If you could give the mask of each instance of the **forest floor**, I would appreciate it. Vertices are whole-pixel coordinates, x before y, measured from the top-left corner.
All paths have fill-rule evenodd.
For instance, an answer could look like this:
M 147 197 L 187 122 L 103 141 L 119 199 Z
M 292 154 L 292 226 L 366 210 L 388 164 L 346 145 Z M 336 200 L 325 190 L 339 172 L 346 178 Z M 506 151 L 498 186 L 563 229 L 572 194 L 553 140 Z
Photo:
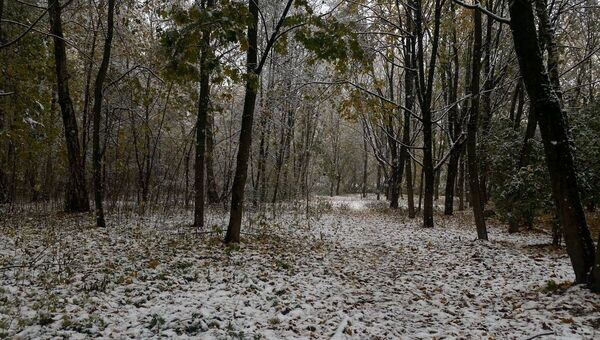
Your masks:
M 220 241 L 227 214 L 212 211 L 207 218 L 209 226 L 202 234 L 189 230 L 191 215 L 188 211 L 138 215 L 124 212 L 108 214 L 108 229 L 96 229 L 90 215 L 3 213 L 0 219 L 0 338 L 87 338 L 91 337 L 130 338 L 307 338 L 364 339 L 415 338 L 430 339 L 453 338 L 525 339 L 544 334 L 543 339 L 600 339 L 600 297 L 579 286 L 572 286 L 573 274 L 565 251 L 549 247 L 550 235 L 532 231 L 509 235 L 504 226 L 490 225 L 490 242 L 476 241 L 474 227 L 468 214 L 436 218 L 436 228 L 427 230 L 420 227 L 420 219 L 408 220 L 402 212 L 391 212 L 373 199 L 363 200 L 355 196 L 318 199 L 311 207 L 309 218 L 301 205 L 251 213 L 244 224 L 243 244 L 226 248 Z

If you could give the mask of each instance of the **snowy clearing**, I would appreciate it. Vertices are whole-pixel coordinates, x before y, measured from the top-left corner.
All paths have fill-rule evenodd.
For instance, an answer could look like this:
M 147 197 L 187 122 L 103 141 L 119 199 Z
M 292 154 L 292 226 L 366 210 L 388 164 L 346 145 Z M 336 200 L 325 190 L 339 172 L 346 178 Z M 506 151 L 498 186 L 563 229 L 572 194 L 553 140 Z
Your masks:
M 117 338 L 242 338 L 246 339 L 315 338 L 355 339 L 420 338 L 424 339 L 457 338 L 523 339 L 542 334 L 544 339 L 600 339 L 600 297 L 581 287 L 570 285 L 574 277 L 565 251 L 549 248 L 550 236 L 537 233 L 506 234 L 506 227 L 490 226 L 490 242 L 475 241 L 475 231 L 469 215 L 446 219 L 438 215 L 436 229 L 422 230 L 419 218 L 412 220 L 377 207 L 378 203 L 353 197 L 343 197 L 314 206 L 308 220 L 303 211 L 274 218 L 252 213 L 253 219 L 245 222 L 245 243 L 234 248 L 222 246 L 218 227 L 225 227 L 225 215 L 214 213 L 208 217 L 212 232 L 195 235 L 185 227 L 192 219 L 187 212 L 160 218 L 109 216 L 109 228 L 103 230 L 91 228 L 94 224 L 90 216 L 11 216 L 2 221 L 0 241 L 0 336 L 14 338 L 96 337 Z

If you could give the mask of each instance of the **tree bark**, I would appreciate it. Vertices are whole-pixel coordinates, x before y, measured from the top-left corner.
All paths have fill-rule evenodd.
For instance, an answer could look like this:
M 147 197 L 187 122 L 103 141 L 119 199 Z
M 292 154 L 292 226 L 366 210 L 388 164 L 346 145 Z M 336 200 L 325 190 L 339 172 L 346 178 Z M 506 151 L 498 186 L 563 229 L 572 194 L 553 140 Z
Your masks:
M 102 152 L 100 149 L 100 130 L 103 95 L 103 88 L 109 66 L 111 53 L 114 24 L 114 20 L 115 0 L 108 0 L 107 30 L 104 45 L 102 61 L 96 77 L 94 89 L 94 102 L 92 114 L 93 116 L 93 133 L 92 140 L 94 195 L 96 213 L 96 226 L 102 228 L 106 227 L 104 215 L 103 203 L 104 195 L 103 180 L 101 171 L 102 167 Z
M 488 239 L 483 210 L 483 197 L 481 197 L 481 190 L 479 178 L 479 161 L 477 155 L 477 137 L 480 91 L 479 85 L 480 79 L 481 56 L 482 42 L 481 13 L 478 9 L 473 11 L 474 27 L 474 36 L 472 65 L 471 92 L 472 95 L 470 111 L 470 115 L 467 128 L 467 148 L 469 180 L 471 198 L 478 239 L 484 240 Z
M 433 202 L 435 173 L 433 161 L 433 154 L 432 107 L 431 109 L 433 87 L 440 33 L 441 11 L 441 0 L 436 0 L 434 6 L 434 23 L 433 32 L 430 40 L 431 48 L 431 56 L 426 75 L 424 59 L 424 37 L 422 0 L 417 0 L 415 3 L 415 25 L 417 36 L 417 57 L 419 85 L 418 87 L 419 99 L 422 115 L 423 137 L 424 148 L 423 153 L 424 191 L 423 214 L 423 227 L 430 228 L 434 227 L 433 210 Z
M 207 200 L 209 204 L 219 203 L 219 198 L 216 181 L 214 173 L 214 113 L 207 116 L 206 131 L 206 157 L 205 161 L 206 165 L 206 174 L 207 196 Z
M 202 32 L 200 55 L 200 90 L 198 102 L 198 111 L 196 127 L 195 159 L 194 178 L 195 194 L 194 217 L 194 228 L 201 231 L 204 227 L 204 207 L 205 199 L 204 192 L 205 187 L 204 183 L 206 138 L 206 130 L 210 90 L 210 66 L 212 55 L 210 43 L 210 36 L 211 34 L 210 25 L 206 25 Z M 214 0 L 207 0 L 204 6 L 204 10 L 209 11 L 212 9 Z
M 367 190 L 368 170 L 368 146 L 367 141 L 366 130 L 362 130 L 365 131 L 365 135 L 363 137 L 363 153 L 364 151 L 363 158 L 364 156 L 363 162 L 363 166 L 362 185 L 362 198 L 366 198 L 367 194 Z
M 515 0 L 510 2 L 509 9 L 511 18 L 510 25 L 520 70 L 540 128 L 545 154 L 546 162 L 549 170 L 554 198 L 559 218 L 563 231 L 567 248 L 575 274 L 577 283 L 584 283 L 594 279 L 594 286 L 600 283 L 600 277 L 591 277 L 590 273 L 594 262 L 594 245 L 588 230 L 582 205 L 580 200 L 573 158 L 569 144 L 565 123 L 559 99 L 554 90 L 544 64 L 536 31 L 533 10 L 530 2 L 526 0 Z
M 458 115 L 458 108 L 456 102 L 458 98 L 459 73 L 460 65 L 458 51 L 458 43 L 457 38 L 456 25 L 452 25 L 452 62 L 453 66 L 451 74 L 449 78 L 450 85 L 449 94 L 449 105 L 452 105 L 448 114 L 448 129 L 453 142 L 457 141 L 462 133 L 461 121 Z M 446 176 L 444 215 L 452 215 L 454 208 L 454 194 L 459 163 L 462 147 L 456 147 L 451 149 L 451 153 L 449 159 Z M 451 9 L 452 19 L 455 19 L 454 3 L 451 3 Z
M 596 252 L 595 261 L 592 271 L 591 286 L 592 290 L 595 292 L 600 292 L 600 234 L 599 234 Z
M 408 217 L 410 218 L 414 218 L 416 217 L 414 200 L 414 192 L 412 174 L 412 163 L 410 159 L 407 159 L 406 166 L 406 177 L 407 193 L 408 213 Z
M 252 129 L 255 106 L 257 94 L 258 78 L 257 67 L 258 62 L 257 47 L 257 34 L 259 15 L 258 0 L 249 0 L 249 10 L 251 17 L 251 21 L 248 27 L 247 35 L 248 43 L 248 48 L 246 57 L 247 73 L 248 78 L 246 82 L 244 103 L 238 153 L 232 191 L 230 219 L 225 239 L 225 243 L 239 243 L 240 239 L 241 223 L 243 210 L 244 192 L 246 182 L 248 162 L 252 138 Z
M 464 195 L 465 189 L 464 185 L 465 179 L 465 166 L 464 157 L 460 157 L 459 162 L 459 173 L 458 178 L 457 193 L 459 197 L 459 203 L 458 210 L 462 212 L 465 208 L 465 204 Z
M 61 108 L 63 122 L 66 142 L 68 160 L 69 176 L 67 185 L 65 190 L 65 210 L 68 212 L 87 212 L 90 208 L 88 198 L 83 162 L 79 140 L 78 127 L 68 84 L 69 77 L 68 73 L 66 48 L 63 33 L 61 15 L 61 6 L 59 0 L 48 0 L 48 10 L 50 22 L 50 30 L 53 36 L 54 46 L 55 69 L 57 84 L 58 101 Z

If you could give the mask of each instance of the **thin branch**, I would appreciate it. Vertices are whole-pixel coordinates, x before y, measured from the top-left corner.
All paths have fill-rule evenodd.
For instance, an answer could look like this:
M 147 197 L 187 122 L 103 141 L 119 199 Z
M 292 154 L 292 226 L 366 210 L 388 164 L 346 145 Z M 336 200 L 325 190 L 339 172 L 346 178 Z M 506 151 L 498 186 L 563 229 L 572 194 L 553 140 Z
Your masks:
M 24 24 L 21 24 L 27 27 L 23 32 L 21 34 L 11 41 L 7 42 L 6 44 L 0 45 L 0 49 L 2 48 L 6 48 L 14 44 L 22 39 L 26 35 L 34 29 L 34 28 L 48 12 L 48 9 L 45 9 L 41 15 L 30 25 L 28 27 Z M 9 22 L 11 21 L 3 20 L 2 21 Z
M 502 17 L 492 12 L 478 3 L 476 4 L 468 4 L 459 0 L 452 0 L 459 5 L 469 9 L 473 9 L 478 10 L 485 14 L 489 17 L 501 23 L 506 24 L 510 24 L 510 18 L 508 18 Z

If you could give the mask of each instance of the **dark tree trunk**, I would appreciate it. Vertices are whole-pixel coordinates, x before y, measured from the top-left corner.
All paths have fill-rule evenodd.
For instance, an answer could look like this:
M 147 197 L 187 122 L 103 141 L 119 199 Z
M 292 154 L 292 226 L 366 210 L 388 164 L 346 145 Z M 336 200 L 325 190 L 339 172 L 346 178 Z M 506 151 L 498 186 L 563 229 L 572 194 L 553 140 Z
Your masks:
M 416 44 L 414 36 L 415 28 L 412 19 L 411 11 L 407 10 L 407 31 L 411 34 L 404 39 L 404 63 L 410 67 L 405 70 L 404 79 L 404 92 L 405 110 L 403 116 L 402 145 L 400 149 L 399 170 L 399 179 L 401 183 L 403 172 L 406 163 L 406 176 L 412 177 L 412 173 L 410 173 L 410 164 L 408 147 L 411 143 L 411 112 L 414 108 L 415 104 L 415 84 L 416 76 L 415 69 L 417 65 L 415 45 Z M 411 179 L 407 184 L 408 205 L 409 213 L 409 217 L 414 217 L 414 192 Z
M 598 241 L 597 246 L 598 244 L 598 248 L 596 250 L 595 262 L 592 270 L 591 287 L 594 292 L 600 292 L 600 232 L 599 234 Z
M 253 120 L 257 94 L 258 79 L 265 61 L 292 4 L 292 0 L 288 0 L 280 19 L 266 45 L 259 65 L 257 50 L 258 46 L 257 35 L 259 16 L 258 0 L 249 0 L 249 12 L 251 16 L 251 21 L 248 26 L 247 36 L 248 40 L 248 47 L 246 65 L 248 78 L 246 82 L 244 103 L 238 153 L 234 178 L 232 189 L 232 193 L 229 223 L 224 243 L 239 243 L 243 210 L 244 192 L 247 175 L 248 161 L 251 149 Z
M 191 153 L 192 147 L 194 145 L 190 145 L 190 148 L 185 152 L 184 165 L 185 170 L 184 173 L 185 182 L 184 195 L 184 206 L 186 209 L 189 208 L 189 204 L 191 199 L 190 194 L 190 182 L 189 178 L 190 166 Z
M 416 214 L 415 211 L 414 196 L 414 192 L 412 174 L 412 163 L 410 159 L 408 159 L 406 163 L 406 174 L 407 196 L 408 210 L 408 214 L 409 218 L 415 218 Z
M 484 207 L 488 200 L 487 188 L 488 168 L 488 153 L 483 139 L 489 134 L 492 115 L 492 107 L 491 98 L 494 87 L 495 80 L 494 69 L 491 64 L 492 42 L 492 32 L 493 20 L 488 17 L 486 21 L 486 28 L 485 41 L 483 45 L 484 50 L 483 61 L 483 73 L 485 77 L 483 85 L 483 93 L 481 96 L 482 102 L 480 108 L 482 114 L 481 121 L 480 145 L 478 154 L 479 164 L 480 197 Z M 493 0 L 488 0 L 486 4 L 489 8 L 493 8 L 494 4 Z
M 433 32 L 429 43 L 431 44 L 431 57 L 427 71 L 425 70 L 424 53 L 424 38 L 425 32 L 423 26 L 423 15 L 422 0 L 417 0 L 415 3 L 415 27 L 417 35 L 417 57 L 419 85 L 418 87 L 419 99 L 422 115 L 423 143 L 424 141 L 423 160 L 424 186 L 423 227 L 430 228 L 434 227 L 433 210 L 433 203 L 435 172 L 433 161 L 433 131 L 432 110 L 431 106 L 438 47 L 439 43 L 441 16 L 441 0 L 436 0 L 434 6 L 434 23 Z
M 206 130 L 210 90 L 210 68 L 212 53 L 210 45 L 210 29 L 208 26 L 203 30 L 200 51 L 200 90 L 198 102 L 198 111 L 196 127 L 195 162 L 194 184 L 195 190 L 194 221 L 194 227 L 198 230 L 204 229 L 204 204 L 205 199 L 204 194 L 205 188 L 204 184 L 205 160 L 206 136 Z M 207 0 L 205 4 L 205 10 L 209 10 L 213 5 L 214 0 Z
M 459 205 L 458 210 L 462 212 L 465 208 L 464 192 L 465 192 L 464 188 L 465 176 L 465 167 L 464 156 L 461 156 L 459 160 L 459 171 L 458 178 L 457 193 L 459 197 Z
M 445 195 L 444 214 L 447 215 L 452 215 L 454 208 L 454 191 L 456 184 L 456 180 L 458 173 L 460 155 L 459 151 L 452 150 L 449 159 L 447 172 L 446 177 Z M 460 149 L 459 147 L 454 149 Z
M 392 115 L 393 114 L 389 113 L 387 118 L 387 122 L 386 124 L 388 144 L 390 149 L 391 163 L 390 176 L 388 185 L 390 205 L 390 208 L 397 209 L 399 205 L 399 185 L 398 170 L 399 162 L 397 148 L 397 143 L 394 137 L 394 131 Z M 392 88 L 393 86 L 391 83 L 390 85 Z
M 53 35 L 55 64 L 55 69 L 57 84 L 58 101 L 61 108 L 66 142 L 68 161 L 69 175 L 67 186 L 65 192 L 65 210 L 68 212 L 85 212 L 90 210 L 87 191 L 84 168 L 78 134 L 78 127 L 68 84 L 68 74 L 66 48 L 63 33 L 61 15 L 61 6 L 59 0 L 48 0 L 48 8 L 51 30 Z
M 484 240 L 488 239 L 483 210 L 483 197 L 481 197 L 481 190 L 479 178 L 479 161 L 477 155 L 477 137 L 479 106 L 479 100 L 480 96 L 479 91 L 482 40 L 481 13 L 478 9 L 473 11 L 474 25 L 474 37 L 472 66 L 471 91 L 472 97 L 471 101 L 470 114 L 467 129 L 467 148 L 469 179 L 470 190 L 475 222 L 477 230 L 478 239 Z
M 529 109 L 528 119 L 525 134 L 523 144 L 519 156 L 518 167 L 521 168 L 527 165 L 531 148 L 531 141 L 535 135 L 535 133 L 537 126 L 537 121 L 533 105 Z
M 424 179 L 424 172 L 423 168 L 421 168 L 421 172 L 419 184 L 419 198 L 417 211 L 420 212 L 422 208 L 423 193 Z
M 366 198 L 367 194 L 367 190 L 368 170 L 368 151 L 367 136 L 365 135 L 363 139 L 363 149 L 364 153 L 363 166 L 362 187 L 362 198 Z M 365 132 L 366 134 L 366 129 Z
M 213 130 L 214 122 L 214 118 L 213 114 L 209 114 L 207 118 L 206 129 L 206 160 L 205 158 L 206 166 L 206 174 L 207 196 L 207 200 L 209 204 L 219 203 L 219 198 L 216 181 L 214 173 L 214 134 Z
M 526 0 L 515 0 L 510 3 L 509 8 L 511 19 L 510 24 L 521 73 L 539 125 L 544 147 L 546 161 L 550 175 L 554 199 L 565 238 L 568 253 L 570 257 L 575 274 L 577 283 L 584 283 L 594 279 L 593 285 L 600 285 L 600 277 L 589 277 L 594 261 L 594 245 L 588 230 L 582 205 L 580 200 L 572 153 L 569 144 L 566 127 L 559 99 L 554 90 L 544 64 L 536 31 L 533 10 L 530 2 Z
M 86 66 L 86 74 L 84 90 L 84 95 L 82 115 L 82 122 L 81 143 L 84 171 L 85 173 L 87 165 L 86 162 L 89 140 L 90 124 L 90 113 L 89 109 L 91 93 L 92 74 L 94 67 L 95 54 L 97 43 L 97 36 L 100 29 L 97 25 L 93 27 L 90 58 Z
M 561 102 L 562 100 L 562 92 L 560 83 L 559 64 L 559 60 L 560 58 L 557 45 L 555 41 L 554 33 L 555 31 L 549 16 L 547 0 L 535 0 L 535 8 L 538 19 L 539 27 L 539 39 L 541 43 L 540 45 L 542 49 L 545 48 L 547 52 L 547 72 L 554 91 Z
M 110 61 L 114 24 L 114 20 L 115 0 L 108 0 L 107 30 L 104 45 L 102 61 L 96 79 L 94 89 L 94 103 L 92 112 L 93 118 L 93 135 L 92 139 L 94 192 L 96 223 L 98 227 L 102 228 L 106 227 L 104 216 L 103 201 L 104 195 L 103 180 L 101 171 L 102 167 L 102 152 L 100 148 L 100 130 L 102 107 L 104 82 L 107 74 Z
M 44 168 L 43 190 L 43 196 L 45 200 L 49 200 L 53 197 L 54 189 L 54 155 L 53 151 L 54 145 L 54 138 L 47 139 L 47 144 L 50 149 L 46 156 Z M 49 124 L 46 126 L 50 129 L 54 129 L 56 111 L 57 107 L 57 99 L 56 90 L 53 85 L 52 93 L 52 97 L 50 109 L 50 117 Z
M 281 174 L 283 170 L 283 166 L 289 153 L 290 145 L 293 133 L 294 125 L 294 111 L 290 108 L 288 108 L 286 119 L 286 123 L 282 125 L 280 139 L 280 145 L 279 149 L 277 153 L 277 157 L 275 165 L 275 180 L 272 199 L 272 203 L 276 203 L 277 201 L 279 189 L 280 184 Z
M 4 143 L 0 142 L 0 204 L 8 203 L 10 202 L 9 197 L 8 174 L 5 171 L 7 168 L 8 161 L 5 157 L 4 151 L 5 147 Z M 0 107 L 0 133 L 4 133 L 3 129 L 4 130 L 7 125 L 5 121 L 5 113 Z M 2 24 L 0 20 L 0 45 L 4 44 L 5 40 L 2 28 Z M 4 18 L 3 17 L 4 5 L 4 0 L 0 0 L 0 19 Z
M 458 95 L 459 75 L 460 65 L 458 51 L 458 43 L 457 38 L 456 25 L 452 25 L 452 62 L 453 68 L 449 79 L 450 83 L 449 96 L 449 105 L 452 105 L 448 114 L 448 128 L 451 137 L 454 143 L 460 138 L 462 133 L 461 120 L 459 120 L 457 103 Z M 457 146 L 451 149 L 451 153 L 449 159 L 446 177 L 444 215 L 452 215 L 454 208 L 454 194 L 459 163 L 462 147 Z M 455 17 L 454 3 L 451 3 L 451 12 L 453 21 Z
M 257 169 L 256 184 L 254 190 L 254 204 L 264 201 L 266 192 L 266 168 L 268 148 L 268 139 L 270 132 L 268 126 L 268 121 L 267 112 L 263 111 L 260 118 L 260 132 L 259 153 Z
M 377 167 L 376 190 L 376 198 L 379 202 L 380 199 L 381 189 L 381 167 L 379 164 Z M 332 181 L 331 188 L 331 196 L 333 196 L 333 183 Z
M 236 167 L 232 190 L 230 219 L 225 239 L 225 243 L 239 243 L 240 239 L 241 223 L 243 210 L 244 192 L 246 182 L 248 162 L 251 147 L 253 118 L 257 94 L 258 77 L 257 70 L 258 59 L 257 52 L 257 34 L 259 15 L 258 0 L 249 0 L 249 10 L 251 17 L 251 22 L 249 23 L 247 35 L 248 41 L 248 47 L 246 59 L 247 73 L 248 78 L 246 82 L 244 103 Z
M 510 118 L 513 122 L 513 126 L 514 130 L 519 130 L 524 110 L 525 99 L 523 86 L 522 81 L 519 81 L 515 89 L 515 93 L 513 97 L 513 100 L 511 104 L 511 116 Z M 516 113 L 515 111 L 516 106 Z

